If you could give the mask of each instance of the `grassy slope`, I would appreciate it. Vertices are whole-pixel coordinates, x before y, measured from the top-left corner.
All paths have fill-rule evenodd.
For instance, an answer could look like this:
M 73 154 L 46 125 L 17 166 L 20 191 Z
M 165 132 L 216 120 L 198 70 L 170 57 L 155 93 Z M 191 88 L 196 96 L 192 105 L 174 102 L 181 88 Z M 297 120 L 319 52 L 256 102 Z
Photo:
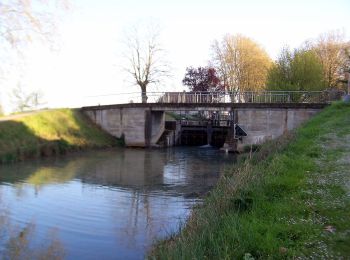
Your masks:
M 263 259 L 269 258 L 274 259 L 302 257 L 327 258 L 349 257 L 350 253 L 350 114 L 350 104 L 339 103 L 327 108 L 293 135 L 265 145 L 252 159 L 241 163 L 239 167 L 234 168 L 221 179 L 216 187 L 207 198 L 203 206 L 195 209 L 191 218 L 179 234 L 158 244 L 151 253 L 151 257 L 162 259 Z
M 6 121 L 0 121 L 0 163 L 10 162 L 22 160 L 28 158 L 34 158 L 42 156 L 48 156 L 54 154 L 64 153 L 68 151 L 90 148 L 107 147 L 116 145 L 117 140 L 110 136 L 94 125 L 78 110 L 66 109 L 53 110 L 45 111 L 29 115 Z

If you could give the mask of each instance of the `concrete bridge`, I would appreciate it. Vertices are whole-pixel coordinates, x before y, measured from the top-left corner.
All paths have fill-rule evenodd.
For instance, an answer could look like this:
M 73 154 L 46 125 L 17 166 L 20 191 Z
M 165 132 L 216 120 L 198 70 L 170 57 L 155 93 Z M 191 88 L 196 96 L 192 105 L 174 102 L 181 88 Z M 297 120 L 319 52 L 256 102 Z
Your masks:
M 162 140 L 164 145 L 172 145 L 181 142 L 181 123 L 177 122 L 170 130 L 166 125 L 166 113 L 175 113 L 180 117 L 196 113 L 201 115 L 201 125 L 205 121 L 209 130 L 208 135 L 212 133 L 212 125 L 219 121 L 218 127 L 227 127 L 223 144 L 226 149 L 240 152 L 246 145 L 259 144 L 267 140 L 275 138 L 297 127 L 317 113 L 329 104 L 331 100 L 338 99 L 339 95 L 331 97 L 323 92 L 312 92 L 307 99 L 304 94 L 309 92 L 283 92 L 283 97 L 280 93 L 270 92 L 265 92 L 259 96 L 258 94 L 246 93 L 237 99 L 230 94 L 227 100 L 227 93 L 220 96 L 216 93 L 200 93 L 200 98 L 198 93 L 173 92 L 163 94 L 158 96 L 156 102 L 148 103 L 135 103 L 82 107 L 84 112 L 90 119 L 109 133 L 119 138 L 124 137 L 126 146 L 135 147 L 150 147 L 159 145 Z M 235 129 L 237 124 L 248 134 L 244 137 L 236 136 Z M 226 120 L 214 121 L 213 116 L 219 115 Z M 211 138 L 207 138 L 209 143 Z

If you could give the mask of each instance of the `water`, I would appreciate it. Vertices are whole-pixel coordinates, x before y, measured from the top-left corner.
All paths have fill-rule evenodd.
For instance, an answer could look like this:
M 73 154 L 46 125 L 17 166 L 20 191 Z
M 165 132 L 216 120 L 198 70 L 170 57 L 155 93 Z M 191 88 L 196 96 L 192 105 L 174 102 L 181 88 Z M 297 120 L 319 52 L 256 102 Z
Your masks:
M 220 152 L 214 149 L 183 148 L 161 150 L 125 149 L 91 152 L 63 157 L 0 167 L 0 250 L 0 256 L 11 253 L 9 239 L 14 236 L 16 241 L 22 241 L 27 235 L 29 243 L 17 247 L 26 247 L 22 254 L 36 256 L 52 245 L 63 252 L 66 259 L 142 259 L 156 239 L 163 238 L 176 231 L 189 215 L 192 206 L 200 201 L 199 197 L 204 194 L 214 186 L 223 168 L 231 165 L 234 157 Z

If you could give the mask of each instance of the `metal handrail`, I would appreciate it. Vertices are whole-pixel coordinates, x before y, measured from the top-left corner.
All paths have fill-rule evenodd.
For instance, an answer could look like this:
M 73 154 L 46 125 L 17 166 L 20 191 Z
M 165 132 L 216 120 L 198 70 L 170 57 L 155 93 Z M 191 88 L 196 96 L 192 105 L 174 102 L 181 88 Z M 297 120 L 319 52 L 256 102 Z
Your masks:
M 237 92 L 167 92 L 161 95 L 160 97 L 158 93 L 148 93 L 148 97 L 154 98 L 157 95 L 159 98 L 155 101 L 159 103 L 328 103 L 340 99 L 346 93 L 342 91 L 247 91 L 241 92 L 235 91 Z
M 345 91 L 331 90 L 324 91 L 241 91 L 223 92 L 224 91 L 215 92 L 147 92 L 147 103 L 190 103 L 194 104 L 205 103 L 329 103 L 333 101 L 339 100 L 346 94 Z M 104 99 L 108 97 L 111 101 L 108 103 L 142 103 L 141 92 L 132 92 L 130 93 L 123 93 L 95 96 L 95 97 L 101 97 Z

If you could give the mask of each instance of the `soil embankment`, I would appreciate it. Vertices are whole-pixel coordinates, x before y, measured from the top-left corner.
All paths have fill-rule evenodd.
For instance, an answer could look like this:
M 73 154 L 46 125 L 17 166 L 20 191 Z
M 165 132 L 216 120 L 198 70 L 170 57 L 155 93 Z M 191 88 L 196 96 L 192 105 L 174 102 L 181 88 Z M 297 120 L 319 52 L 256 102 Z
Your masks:
M 118 140 L 105 132 L 91 122 L 77 109 L 55 109 L 20 115 L 3 118 L 0 122 L 0 163 L 6 163 L 20 161 L 32 158 L 46 157 L 54 155 L 62 154 L 73 151 L 95 148 L 106 148 L 114 146 L 118 144 Z
M 226 172 L 216 187 L 205 200 L 204 205 L 194 209 L 192 216 L 180 232 L 167 240 L 159 242 L 150 254 L 150 258 L 163 259 L 289 259 L 300 258 L 323 259 L 346 259 L 350 254 L 350 189 L 350 104 L 337 103 L 328 107 L 292 134 L 264 145 L 250 159 L 244 160 L 237 166 Z

